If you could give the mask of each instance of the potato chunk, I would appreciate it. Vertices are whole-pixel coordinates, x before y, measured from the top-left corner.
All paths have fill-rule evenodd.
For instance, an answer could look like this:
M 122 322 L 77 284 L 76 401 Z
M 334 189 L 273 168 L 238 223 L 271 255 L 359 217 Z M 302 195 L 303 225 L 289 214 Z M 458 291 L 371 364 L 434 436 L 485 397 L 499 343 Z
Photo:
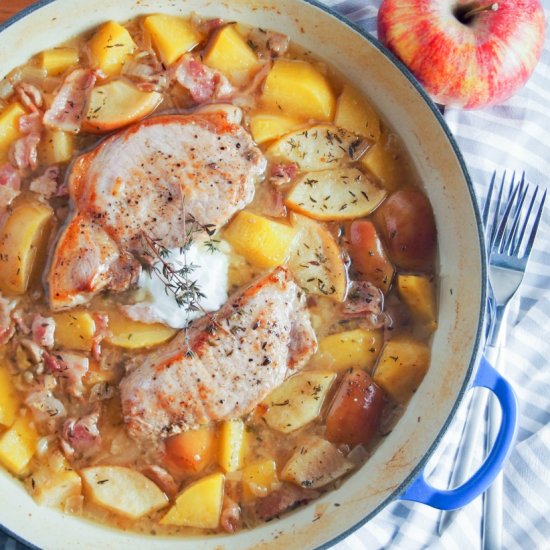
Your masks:
M 250 502 L 259 497 L 262 498 L 266 496 L 280 485 L 277 475 L 277 466 L 275 460 L 268 459 L 263 461 L 251 464 L 244 468 L 242 472 L 242 478 L 243 498 L 245 502 Z
M 260 112 L 250 116 L 250 130 L 254 140 L 259 144 L 276 139 L 290 132 L 303 125 L 303 121 L 296 117 L 274 114 L 264 112 Z
M 233 219 L 224 232 L 224 237 L 232 246 L 237 253 L 243 256 L 252 264 L 266 269 L 275 267 L 284 263 L 289 255 L 293 243 L 298 231 L 294 228 L 248 211 L 240 211 Z
M 425 328 L 429 332 L 433 332 L 437 327 L 436 312 L 435 293 L 433 284 L 427 276 L 421 275 L 410 275 L 400 274 L 397 278 L 397 287 L 400 296 L 410 309 L 412 314 Z
M 212 463 L 216 455 L 217 445 L 216 430 L 214 426 L 210 425 L 206 425 L 195 429 L 186 431 L 168 438 L 165 445 L 166 453 L 166 459 L 170 466 L 175 469 L 183 475 L 190 475 L 198 473 L 202 471 Z
M 372 370 L 380 352 L 383 342 L 383 335 L 381 330 L 367 330 L 359 328 L 352 330 L 330 335 L 320 340 L 317 354 L 313 357 L 312 362 L 315 367 L 321 369 L 328 369 L 339 372 L 354 367 L 368 370 Z
M 9 427 L 14 423 L 20 403 L 20 399 L 13 384 L 11 375 L 7 368 L 3 364 L 0 368 L 0 427 Z
M 121 71 L 124 64 L 131 56 L 137 47 L 128 30 L 119 24 L 113 21 L 109 21 L 101 26 L 91 39 L 89 43 L 89 48 L 97 66 L 102 72 L 107 77 L 118 75 Z
M 266 151 L 268 158 L 274 162 L 291 162 L 296 163 L 301 171 L 316 171 L 328 169 L 334 169 L 347 166 L 352 161 L 351 157 L 354 153 L 354 149 L 361 140 L 355 135 L 341 128 L 326 124 L 321 124 L 303 130 L 299 130 L 286 135 L 272 144 Z
M 373 376 L 374 382 L 378 385 L 395 401 L 400 404 L 404 404 L 409 400 L 420 384 L 429 366 L 430 360 L 430 348 L 425 344 L 406 337 L 401 337 L 388 341 L 382 351 L 381 356 Z
M 48 76 L 57 76 L 63 73 L 68 69 L 78 64 L 79 58 L 79 54 L 77 49 L 68 47 L 61 47 L 43 51 L 39 56 L 39 61 L 42 68 L 46 70 Z
M 233 472 L 239 470 L 242 466 L 245 447 L 245 441 L 246 433 L 243 421 L 239 419 L 225 420 L 221 423 L 220 432 L 218 459 L 219 464 L 225 472 Z
M 49 165 L 54 164 L 65 163 L 71 159 L 74 151 L 74 134 L 65 131 L 47 130 L 42 140 L 39 145 L 39 157 L 42 162 Z
M 164 14 L 154 14 L 146 17 L 143 22 L 143 27 L 150 37 L 153 45 L 165 66 L 171 65 L 185 53 L 193 49 L 201 40 L 201 35 L 192 25 L 189 21 L 181 18 Z
M 0 112 L 0 165 L 8 160 L 8 155 L 11 144 L 17 139 L 22 136 L 18 125 L 20 117 L 25 114 L 25 111 L 21 105 L 17 102 L 9 105 L 4 110 Z
M 283 468 L 281 478 L 305 488 L 317 488 L 322 487 L 342 476 L 353 468 L 353 464 L 344 457 L 336 447 L 329 442 L 317 436 L 312 436 L 303 444 L 299 446 Z
M 140 473 L 130 468 L 119 466 L 94 466 L 85 468 L 81 472 L 86 496 L 96 504 L 125 517 L 136 519 L 160 509 L 167 505 L 168 498 L 155 483 Z
M 374 109 L 362 95 L 358 90 L 351 86 L 346 84 L 342 92 L 337 101 L 334 120 L 334 124 L 356 134 L 363 136 L 375 142 L 379 140 L 381 131 L 379 117 Z
M 84 310 L 73 310 L 68 312 L 56 313 L 52 315 L 55 321 L 55 346 L 58 348 L 85 351 L 91 351 L 96 328 L 94 320 L 91 314 Z
M 9 471 L 16 475 L 24 473 L 29 463 L 36 451 L 38 439 L 38 435 L 34 426 L 31 416 L 28 415 L 23 417 L 18 418 L 10 428 L 0 436 L 0 463 L 4 465 Z
M 224 476 L 220 473 L 216 473 L 209 476 L 205 477 L 185 488 L 178 496 L 174 505 L 160 521 L 161 525 L 170 525 L 187 526 L 208 529 L 214 529 L 218 527 L 222 506 L 224 490 Z
M 331 121 L 334 115 L 335 103 L 335 98 L 329 82 L 323 74 L 311 64 L 305 61 L 301 61 L 285 59 L 278 59 L 274 64 L 265 81 L 261 101 L 264 106 L 274 112 L 280 111 L 290 116 L 296 116 L 306 119 L 312 118 L 322 121 Z
M 88 132 L 97 133 L 103 133 L 120 128 L 145 117 L 155 110 L 162 101 L 162 95 L 157 92 L 145 92 L 140 90 L 132 84 L 123 80 L 115 80 L 103 85 L 95 87 L 92 91 L 86 116 L 83 122 L 83 129 Z
M 108 312 L 110 334 L 105 338 L 105 342 L 120 347 L 128 349 L 136 349 L 154 346 L 162 343 L 168 340 L 178 331 L 161 323 L 147 323 L 131 320 L 120 312 L 115 310 Z
M 293 226 L 300 232 L 288 264 L 298 284 L 308 292 L 326 296 L 340 302 L 344 300 L 347 289 L 347 277 L 345 265 L 339 248 L 333 236 L 319 223 L 304 216 L 293 214 L 291 218 Z
M 5 223 L 0 233 L 0 289 L 6 293 L 20 295 L 26 292 L 32 276 L 39 267 L 37 259 L 45 256 L 45 250 L 48 240 L 53 218 L 53 212 L 50 207 L 38 202 L 24 202 L 16 206 Z
M 296 430 L 315 420 L 319 415 L 325 398 L 336 377 L 336 373 L 319 371 L 304 371 L 289 378 L 280 386 L 270 393 L 264 402 L 269 407 L 263 418 L 270 427 L 284 433 L 288 433 Z
M 301 176 L 286 197 L 285 203 L 290 208 L 315 219 L 326 221 L 351 219 L 366 216 L 378 207 L 387 194 L 385 190 L 372 183 L 365 174 L 354 168 L 308 172 Z
M 229 79 L 235 83 L 239 83 L 242 79 L 243 73 L 247 76 L 258 64 L 258 58 L 242 36 L 237 30 L 234 25 L 230 24 L 219 29 L 214 35 L 205 54 L 204 59 L 205 64 L 225 74 Z

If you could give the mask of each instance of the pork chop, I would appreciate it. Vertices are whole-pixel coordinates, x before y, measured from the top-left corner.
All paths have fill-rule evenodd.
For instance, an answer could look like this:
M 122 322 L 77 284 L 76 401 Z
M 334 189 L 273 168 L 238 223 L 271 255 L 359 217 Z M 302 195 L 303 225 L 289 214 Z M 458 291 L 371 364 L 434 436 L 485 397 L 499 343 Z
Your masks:
M 190 221 L 210 228 L 223 226 L 236 212 L 248 204 L 254 196 L 255 184 L 265 170 L 266 160 L 243 126 L 229 122 L 226 110 L 221 111 L 186 115 L 168 115 L 147 119 L 107 139 L 94 149 L 78 158 L 71 167 L 68 183 L 74 214 L 60 235 L 54 251 L 48 276 L 49 298 L 52 309 L 63 309 L 88 301 L 96 291 L 105 288 L 113 289 L 108 265 L 101 261 L 101 255 L 96 255 L 96 262 L 88 266 L 91 281 L 99 276 L 105 284 L 93 288 L 88 285 L 84 295 L 78 282 L 59 271 L 58 267 L 70 263 L 72 257 L 78 254 L 73 233 L 75 219 L 85 220 L 91 239 L 95 230 L 105 232 L 122 255 L 129 253 L 147 258 L 144 235 L 170 249 L 184 245 Z
M 165 346 L 140 359 L 140 364 L 122 380 L 120 387 L 123 415 L 130 435 L 137 440 L 148 440 L 166 437 L 210 422 L 239 417 L 250 411 L 289 376 L 301 368 L 316 350 L 316 340 L 305 305 L 305 298 L 285 267 L 278 267 L 274 271 L 233 296 L 217 313 L 200 319 Z

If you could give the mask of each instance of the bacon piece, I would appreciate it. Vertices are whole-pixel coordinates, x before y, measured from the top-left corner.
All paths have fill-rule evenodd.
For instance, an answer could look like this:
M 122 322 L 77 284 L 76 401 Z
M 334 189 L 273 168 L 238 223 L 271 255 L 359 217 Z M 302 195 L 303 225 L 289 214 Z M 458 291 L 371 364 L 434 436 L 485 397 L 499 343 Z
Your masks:
M 231 85 L 225 76 L 219 72 L 207 66 L 190 54 L 185 54 L 174 68 L 174 74 L 177 81 L 181 86 L 188 90 L 193 100 L 198 104 L 200 104 L 211 100 L 228 98 L 235 92 L 235 88 Z
M 158 485 L 170 499 L 174 498 L 178 492 L 179 486 L 173 477 L 163 468 L 157 465 L 147 465 L 140 471 L 146 476 Z
M 42 115 L 38 110 L 29 114 L 23 115 L 20 117 L 18 122 L 19 130 L 24 134 L 40 134 L 43 126 L 42 121 Z
M 6 163 L 0 167 L 0 226 L 3 223 L 7 208 L 20 193 L 21 178 L 19 173 L 10 163 Z
M 52 428 L 62 419 L 66 416 L 66 409 L 62 402 L 54 396 L 51 390 L 43 389 L 42 390 L 30 393 L 25 400 L 25 404 L 30 408 L 36 421 L 40 423 L 44 423 Z
M 50 166 L 39 176 L 31 181 L 29 188 L 32 191 L 42 195 L 48 199 L 54 196 L 62 196 L 67 194 L 67 188 L 61 189 L 59 184 L 59 180 L 61 172 L 59 166 Z
M 269 180 L 273 185 L 278 186 L 287 184 L 291 182 L 298 172 L 298 167 L 296 163 L 280 163 L 271 165 L 271 170 Z
M 287 35 L 273 31 L 268 31 L 258 28 L 254 28 L 248 35 L 249 41 L 255 46 L 254 49 L 257 55 L 261 58 L 275 58 L 285 54 L 288 49 L 290 40 Z
M 225 532 L 232 533 L 238 531 L 242 525 L 241 509 L 238 503 L 226 495 L 224 495 L 220 523 Z
M 33 85 L 28 83 L 23 82 L 18 84 L 16 88 L 16 92 L 20 99 L 22 104 L 28 109 L 33 112 L 37 112 L 43 105 L 43 99 L 41 91 L 37 87 Z
M 190 19 L 193 26 L 195 28 L 202 34 L 208 35 L 214 30 L 224 25 L 224 20 L 220 18 L 205 19 L 197 14 L 193 13 Z
M 368 314 L 379 316 L 382 312 L 384 300 L 384 295 L 380 289 L 368 281 L 355 281 L 350 284 L 347 298 L 343 305 L 343 312 L 347 315 L 352 317 L 361 316 Z
M 255 508 L 256 517 L 265 521 L 272 519 L 287 510 L 302 504 L 305 504 L 320 495 L 317 491 L 306 489 L 285 483 L 280 489 L 274 491 L 265 497 L 257 500 Z
M 83 380 L 89 369 L 89 360 L 87 357 L 73 353 L 63 352 L 57 354 L 66 368 L 62 371 L 62 377 L 66 380 L 67 390 L 69 393 L 76 397 L 82 397 L 84 389 Z
M 32 324 L 32 336 L 34 341 L 39 345 L 49 349 L 53 347 L 54 343 L 55 325 L 56 327 L 55 320 L 51 317 L 44 317 L 38 313 L 34 318 Z
M 96 72 L 89 69 L 76 69 L 69 74 L 65 79 L 50 108 L 45 112 L 43 120 L 45 125 L 54 129 L 75 133 L 80 131 L 82 119 L 85 113 L 85 109 L 89 99 L 91 92 L 96 80 Z
M 161 91 L 167 87 L 170 81 L 168 74 L 153 52 L 143 51 L 136 55 L 135 60 L 127 61 L 123 68 L 123 74 L 135 83 L 138 88 L 142 91 Z
M 62 435 L 62 448 L 67 458 L 72 458 L 76 452 L 85 455 L 91 454 L 100 447 L 101 439 L 100 433 L 98 428 L 99 412 L 97 411 L 78 419 L 74 418 L 67 419 L 63 426 Z
M 38 154 L 37 147 L 40 141 L 40 135 L 32 133 L 16 140 L 12 145 L 10 149 L 9 156 L 11 161 L 18 169 L 22 170 L 28 168 L 35 170 L 38 164 Z
M 0 294 L 0 345 L 4 345 L 10 340 L 13 335 L 15 331 L 15 327 L 12 321 L 11 314 L 14 304 L 9 301 Z

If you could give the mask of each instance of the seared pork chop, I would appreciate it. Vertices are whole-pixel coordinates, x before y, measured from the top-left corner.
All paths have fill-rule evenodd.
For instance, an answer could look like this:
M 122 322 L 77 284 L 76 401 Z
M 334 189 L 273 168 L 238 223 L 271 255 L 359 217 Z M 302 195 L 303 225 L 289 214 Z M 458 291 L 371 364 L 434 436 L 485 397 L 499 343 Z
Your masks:
M 289 376 L 301 368 L 316 350 L 316 340 L 305 305 L 304 296 L 286 268 L 280 267 L 235 295 L 216 313 L 198 320 L 168 344 L 156 350 L 146 357 L 140 357 L 140 365 L 125 376 L 120 385 L 123 414 L 129 432 L 135 439 L 142 440 L 166 437 L 210 422 L 239 417 L 250 411 Z
M 225 111 L 216 112 L 188 115 L 168 115 L 148 119 L 105 140 L 98 147 L 77 159 L 71 168 L 68 183 L 74 215 L 59 237 L 52 259 L 48 279 L 50 306 L 54 309 L 63 309 L 85 302 L 96 292 L 104 288 L 117 289 L 110 282 L 120 278 L 109 273 L 110 263 L 102 262 L 102 254 L 87 254 L 97 260 L 87 266 L 91 283 L 82 288 L 81 281 L 73 279 L 62 270 L 79 252 L 74 236 L 75 224 L 85 220 L 90 238 L 95 230 L 108 236 L 121 255 L 132 254 L 145 257 L 148 249 L 144 243 L 143 233 L 169 249 L 184 245 L 190 219 L 202 225 L 220 227 L 253 199 L 256 182 L 265 170 L 265 158 L 242 126 L 229 122 Z

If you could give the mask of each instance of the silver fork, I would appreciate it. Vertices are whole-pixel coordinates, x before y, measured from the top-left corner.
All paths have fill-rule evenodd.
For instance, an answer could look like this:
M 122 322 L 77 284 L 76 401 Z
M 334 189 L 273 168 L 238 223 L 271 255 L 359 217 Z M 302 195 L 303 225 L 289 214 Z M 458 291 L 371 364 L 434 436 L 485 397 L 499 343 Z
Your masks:
M 508 186 L 505 172 L 497 193 L 496 204 L 490 221 L 489 217 L 496 178 L 496 173 L 492 177 L 482 215 L 485 231 L 489 261 L 489 321 L 485 354 L 488 361 L 497 369 L 500 349 L 505 343 L 505 330 L 508 313 L 508 305 L 521 284 L 542 214 L 546 197 L 546 190 L 539 200 L 539 188 L 526 183 L 524 173 L 517 183 L 514 173 Z M 475 444 L 487 406 L 487 396 L 479 392 L 474 395 L 468 411 L 468 415 L 453 469 L 450 486 L 461 485 L 469 475 Z M 502 478 L 500 474 L 484 497 L 483 532 L 482 548 L 493 550 L 501 549 L 502 519 Z M 499 410 L 496 400 L 491 400 L 490 405 L 486 446 L 490 448 L 498 430 L 497 417 Z M 454 518 L 456 512 L 442 512 L 437 532 L 441 534 Z

